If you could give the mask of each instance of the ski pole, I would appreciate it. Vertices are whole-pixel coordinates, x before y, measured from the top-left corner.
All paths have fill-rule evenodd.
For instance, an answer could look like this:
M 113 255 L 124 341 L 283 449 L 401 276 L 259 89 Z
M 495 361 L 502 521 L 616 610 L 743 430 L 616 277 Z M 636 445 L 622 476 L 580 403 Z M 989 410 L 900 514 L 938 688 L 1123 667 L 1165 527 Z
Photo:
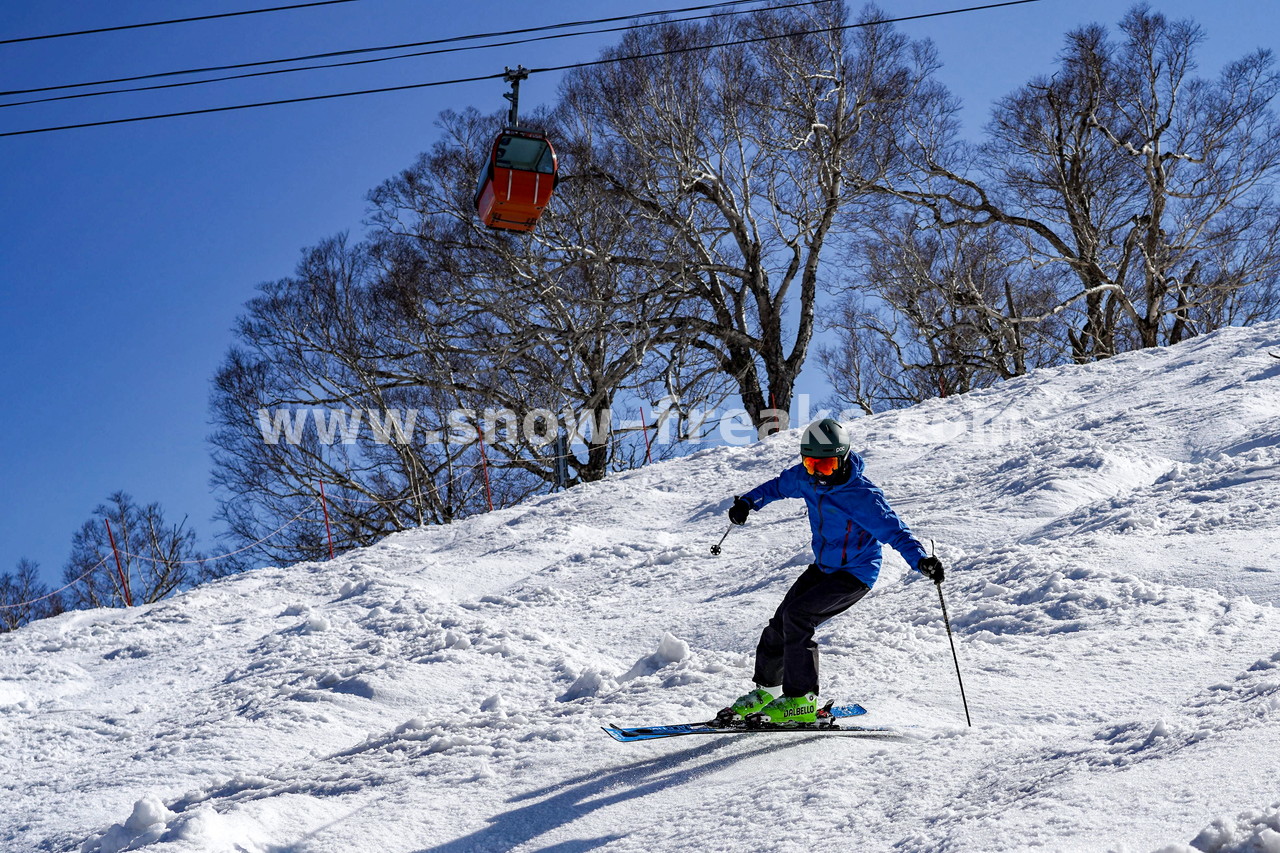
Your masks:
M 953 636 L 941 587 L 941 581 L 936 581 L 935 585 L 937 589 L 946 628 L 950 644 L 965 712 L 968 726 L 972 727 L 972 724 L 959 665 Z
M 729 527 L 716 545 L 711 546 L 711 554 L 717 556 L 721 555 L 721 546 L 723 542 L 727 537 L 729 533 L 733 528 L 733 523 Z

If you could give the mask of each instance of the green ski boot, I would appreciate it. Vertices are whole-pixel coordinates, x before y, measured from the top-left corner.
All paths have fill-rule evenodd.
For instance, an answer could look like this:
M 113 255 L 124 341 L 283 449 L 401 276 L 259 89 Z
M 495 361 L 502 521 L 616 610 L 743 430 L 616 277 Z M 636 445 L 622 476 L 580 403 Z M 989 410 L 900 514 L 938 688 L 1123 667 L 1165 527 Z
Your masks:
M 747 720 L 748 724 L 809 724 L 816 723 L 819 708 L 816 694 L 808 693 L 802 696 L 780 696 L 751 715 Z
M 723 724 L 741 723 L 749 715 L 759 711 L 775 699 L 776 693 L 780 693 L 780 688 L 769 689 L 758 687 L 756 689 L 738 698 L 728 707 L 721 710 L 718 714 L 716 720 Z

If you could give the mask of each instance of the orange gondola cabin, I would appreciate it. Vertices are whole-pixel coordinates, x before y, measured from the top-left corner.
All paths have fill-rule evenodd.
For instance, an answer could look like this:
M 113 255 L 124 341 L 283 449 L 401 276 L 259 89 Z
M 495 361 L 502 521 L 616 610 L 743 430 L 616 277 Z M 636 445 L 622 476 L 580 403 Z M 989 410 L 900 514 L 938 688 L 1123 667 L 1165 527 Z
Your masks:
M 487 166 L 481 174 L 475 197 L 475 206 L 479 218 L 486 226 L 497 229 L 524 232 L 532 231 L 551 199 L 556 182 L 558 164 L 554 148 L 543 133 L 510 127 L 503 130 L 494 141 Z

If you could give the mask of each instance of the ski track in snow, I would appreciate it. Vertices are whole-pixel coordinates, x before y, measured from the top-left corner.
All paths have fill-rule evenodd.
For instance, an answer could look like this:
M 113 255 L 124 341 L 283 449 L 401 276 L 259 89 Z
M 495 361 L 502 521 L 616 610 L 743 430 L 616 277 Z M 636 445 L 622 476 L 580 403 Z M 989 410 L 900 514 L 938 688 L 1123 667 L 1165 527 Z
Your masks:
M 880 583 L 860 605 L 820 628 L 825 695 L 868 705 L 868 722 L 913 726 L 906 740 L 718 736 L 617 745 L 597 727 L 704 719 L 747 686 L 757 633 L 790 582 L 811 559 L 802 504 L 780 501 L 731 532 L 718 559 L 707 550 L 723 533 L 730 499 L 794 461 L 795 431 L 740 449 L 717 448 L 445 527 L 405 532 L 331 562 L 262 569 L 130 611 L 73 612 L 0 637 L 0 849 L 8 851 L 246 851 L 250 853 L 531 851 L 776 850 L 1013 851 L 1017 850 L 1280 851 L 1280 560 L 1280 363 L 1280 324 L 1224 332 L 1086 367 L 1044 370 L 1001 386 L 852 423 L 871 475 L 922 540 L 934 539 L 950 571 L 945 589 L 976 726 L 966 729 L 936 593 L 887 548 Z

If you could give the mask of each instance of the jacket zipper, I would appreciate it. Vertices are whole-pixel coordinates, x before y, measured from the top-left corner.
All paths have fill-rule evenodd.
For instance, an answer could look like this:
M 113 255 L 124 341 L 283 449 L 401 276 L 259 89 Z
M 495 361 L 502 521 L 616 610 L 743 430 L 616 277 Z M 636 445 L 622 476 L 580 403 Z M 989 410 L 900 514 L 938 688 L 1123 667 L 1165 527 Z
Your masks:
M 822 504 L 823 495 L 818 492 L 817 506 L 819 522 L 818 527 L 819 533 L 818 537 L 819 545 L 819 551 L 816 557 L 816 564 L 822 566 L 822 554 L 825 549 L 825 538 L 822 534 L 823 527 Z
M 847 562 L 847 547 L 852 526 L 852 520 L 849 520 L 847 523 L 842 552 L 842 557 L 841 566 L 845 565 Z

